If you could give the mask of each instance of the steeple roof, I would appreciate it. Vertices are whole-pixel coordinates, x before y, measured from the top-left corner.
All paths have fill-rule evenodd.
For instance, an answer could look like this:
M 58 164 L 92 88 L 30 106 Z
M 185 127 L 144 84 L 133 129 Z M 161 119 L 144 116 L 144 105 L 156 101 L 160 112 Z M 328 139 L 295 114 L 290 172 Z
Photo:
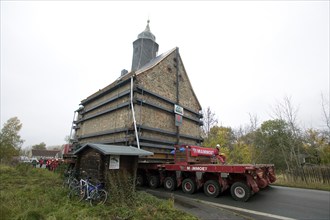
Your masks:
M 139 39 L 143 38 L 144 39 L 150 39 L 154 41 L 156 40 L 155 36 L 151 33 L 149 25 L 150 21 L 149 19 L 147 22 L 147 25 L 144 31 L 139 34 L 138 37 Z

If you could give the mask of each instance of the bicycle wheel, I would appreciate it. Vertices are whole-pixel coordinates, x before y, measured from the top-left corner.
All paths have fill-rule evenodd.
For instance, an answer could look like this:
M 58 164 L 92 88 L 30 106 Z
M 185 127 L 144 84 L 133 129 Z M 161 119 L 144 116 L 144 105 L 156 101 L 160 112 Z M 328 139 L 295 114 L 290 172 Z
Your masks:
M 96 205 L 100 205 L 105 203 L 107 199 L 108 195 L 108 194 L 105 190 L 101 189 L 95 189 L 90 192 L 90 203 L 92 206 Z
M 86 187 L 76 186 L 77 187 L 73 187 L 70 191 L 68 195 L 69 199 L 73 200 L 74 201 L 79 201 L 79 202 L 83 200 L 86 196 Z
M 67 188 L 69 185 L 69 177 L 64 177 L 63 182 L 63 184 L 62 184 L 64 188 Z
M 68 186 L 68 187 L 70 190 L 78 186 L 79 186 L 79 181 L 77 179 L 73 178 L 69 180 L 71 181 L 70 182 Z

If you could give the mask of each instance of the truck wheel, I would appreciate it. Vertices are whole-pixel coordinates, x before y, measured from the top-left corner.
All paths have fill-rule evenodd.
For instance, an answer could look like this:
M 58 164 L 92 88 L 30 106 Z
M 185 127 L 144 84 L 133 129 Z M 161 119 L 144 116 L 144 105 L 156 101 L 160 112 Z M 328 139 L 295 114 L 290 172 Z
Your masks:
M 221 188 L 219 183 L 217 181 L 213 180 L 208 180 L 204 185 L 204 192 L 207 196 L 215 198 L 219 196 Z
M 154 189 L 159 187 L 160 181 L 159 177 L 156 175 L 152 175 L 154 176 L 150 176 L 149 180 L 149 184 L 150 188 Z
M 176 188 L 176 179 L 173 177 L 166 177 L 164 181 L 164 186 L 165 190 L 170 191 L 174 191 Z
M 196 190 L 196 184 L 192 179 L 188 178 L 187 178 L 183 180 L 182 185 L 182 189 L 184 193 L 193 194 Z
M 139 187 L 144 185 L 144 180 L 145 182 L 144 177 L 142 174 L 137 174 L 136 181 L 136 186 L 140 186 Z
M 233 198 L 234 199 L 238 201 L 242 201 L 246 202 L 250 197 L 252 195 L 251 190 L 249 186 L 242 182 L 235 182 L 231 187 L 231 194 Z

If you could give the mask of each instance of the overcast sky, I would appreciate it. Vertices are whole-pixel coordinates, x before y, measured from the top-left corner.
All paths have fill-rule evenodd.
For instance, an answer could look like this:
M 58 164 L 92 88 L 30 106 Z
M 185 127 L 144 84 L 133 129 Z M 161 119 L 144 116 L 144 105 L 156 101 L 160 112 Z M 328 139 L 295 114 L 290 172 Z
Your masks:
M 65 136 L 69 135 L 74 112 L 79 106 L 80 101 L 111 83 L 119 77 L 122 69 L 130 70 L 131 66 L 133 49 L 132 43 L 145 28 L 149 17 L 151 31 L 156 37 L 156 41 L 159 45 L 158 55 L 178 46 L 180 54 L 194 90 L 203 108 L 210 107 L 217 117 L 221 125 L 236 128 L 249 124 L 249 114 L 258 116 L 260 122 L 271 119 L 272 110 L 277 103 L 282 101 L 285 96 L 291 97 L 292 104 L 299 108 L 298 119 L 303 127 L 323 128 L 321 93 L 329 101 L 329 1 L 184 1 L 180 2 L 174 1 L 161 2 L 157 1 L 134 2 L 124 1 L 69 1 L 1 1 L 1 127 L 10 118 L 16 116 L 22 121 L 23 127 L 20 133 L 25 142 L 23 146 L 30 146 L 44 141 L 48 146 L 63 144 Z

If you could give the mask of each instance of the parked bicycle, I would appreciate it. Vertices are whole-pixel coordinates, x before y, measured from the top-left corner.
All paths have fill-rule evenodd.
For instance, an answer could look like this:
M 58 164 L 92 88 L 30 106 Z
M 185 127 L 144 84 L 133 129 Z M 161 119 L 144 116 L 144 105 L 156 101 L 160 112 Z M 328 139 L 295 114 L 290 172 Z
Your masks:
M 84 200 L 89 201 L 92 206 L 94 205 L 98 205 L 103 204 L 107 201 L 108 194 L 106 190 L 104 190 L 104 184 L 100 183 L 94 185 L 90 182 L 90 178 L 89 177 L 85 179 L 81 179 L 78 186 L 72 188 L 69 193 L 68 197 L 73 200 L 81 201 Z
M 75 177 L 77 176 L 77 172 L 74 170 L 70 170 L 68 171 L 64 174 L 65 176 L 63 182 L 63 187 L 71 189 L 79 185 L 79 180 Z

